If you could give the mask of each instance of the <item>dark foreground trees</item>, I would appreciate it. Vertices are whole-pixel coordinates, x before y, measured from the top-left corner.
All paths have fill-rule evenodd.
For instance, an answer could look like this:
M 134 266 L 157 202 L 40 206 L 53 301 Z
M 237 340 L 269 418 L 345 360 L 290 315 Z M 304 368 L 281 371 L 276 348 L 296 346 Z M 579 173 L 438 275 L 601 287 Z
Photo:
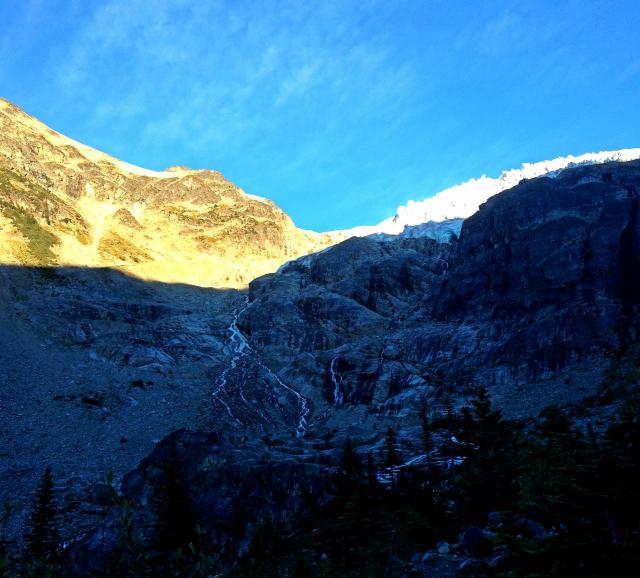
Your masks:
M 445 423 L 424 419 L 412 446 L 416 456 L 409 455 L 406 429 L 389 430 L 377 445 L 345 441 L 341 451 L 322 454 L 324 460 L 291 469 L 269 466 L 269 460 L 296 460 L 295 454 L 268 451 L 263 461 L 253 462 L 256 474 L 242 481 L 244 471 L 235 473 L 234 483 L 246 484 L 238 494 L 230 483 L 217 499 L 231 499 L 238 525 L 231 541 L 215 543 L 221 532 L 198 500 L 208 495 L 211 478 L 189 458 L 189 445 L 166 447 L 152 471 L 153 490 L 143 505 L 120 500 L 125 530 L 108 570 L 111 576 L 182 576 L 345 577 L 410 576 L 426 551 L 433 551 L 441 540 L 454 545 L 456 555 L 488 559 L 499 551 L 502 563 L 476 576 L 530 577 L 632 576 L 640 563 L 640 419 L 638 399 L 630 398 L 606 429 L 594 432 L 586 421 L 552 407 L 526 424 L 507 421 L 491 405 L 487 390 L 480 389 L 466 410 L 449 414 Z M 29 575 L 30 559 L 44 559 L 40 569 L 49 571 L 57 552 L 55 494 L 50 470 L 46 472 L 38 487 L 27 539 L 28 551 L 11 575 Z M 73 569 L 64 562 L 57 575 L 73 575 Z M 228 466 L 220 465 L 214 475 L 224 476 Z

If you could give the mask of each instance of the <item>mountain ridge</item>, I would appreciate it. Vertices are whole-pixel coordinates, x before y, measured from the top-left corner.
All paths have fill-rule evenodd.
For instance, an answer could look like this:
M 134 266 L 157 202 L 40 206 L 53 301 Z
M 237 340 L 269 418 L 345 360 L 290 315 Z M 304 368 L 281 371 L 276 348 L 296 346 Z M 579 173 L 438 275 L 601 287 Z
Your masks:
M 148 280 L 187 282 L 202 286 L 241 287 L 257 276 L 273 271 L 286 260 L 315 251 L 334 242 L 332 236 L 298 229 L 288 215 L 267 199 L 246 193 L 225 179 L 218 171 L 192 170 L 174 166 L 162 172 L 139 168 L 61 135 L 5 100 L 0 100 L 0 250 L 5 263 L 34 265 L 111 266 Z
M 236 190 L 235 203 L 240 198 L 266 205 L 274 221 L 278 221 L 284 233 L 277 242 L 281 248 L 263 247 L 272 253 L 267 264 L 254 265 L 262 256 L 252 252 L 252 263 L 245 261 L 246 274 L 232 262 L 240 255 L 213 261 L 216 266 L 229 267 L 233 271 L 223 279 L 230 286 L 243 286 L 261 274 L 272 272 L 288 260 L 332 245 L 353 236 L 385 235 L 424 236 L 438 239 L 451 233 L 458 234 L 463 220 L 477 211 L 480 205 L 490 197 L 514 186 L 523 180 L 545 175 L 553 177 L 565 169 L 583 165 L 640 159 L 640 148 L 635 148 L 567 156 L 533 163 L 523 163 L 521 168 L 502 171 L 499 177 L 493 178 L 483 175 L 440 191 L 421 201 L 409 201 L 397 209 L 395 215 L 375 225 L 364 225 L 321 233 L 297 228 L 286 214 L 267 198 L 247 193 L 226 180 L 220 171 L 175 166 L 159 171 L 138 167 L 63 135 L 25 112 L 9 101 L 0 97 L 0 118 L 6 139 L 8 124 L 20 124 L 23 128 L 22 140 L 26 140 L 24 133 L 36 140 L 44 138 L 56 151 L 57 160 L 74 166 L 76 182 L 64 182 L 61 187 L 84 203 L 79 212 L 87 212 L 92 223 L 83 225 L 85 230 L 78 237 L 80 243 L 90 229 L 100 228 L 106 219 L 114 215 L 135 229 L 147 206 L 186 202 L 188 206 L 178 206 L 168 218 L 160 219 L 160 229 L 170 219 L 194 218 L 206 227 L 212 225 L 188 203 L 202 204 L 216 197 L 201 193 L 207 188 Z M 168 276 L 162 266 L 143 266 L 140 261 L 153 261 L 153 251 L 138 252 L 128 246 L 124 253 L 124 264 L 113 255 L 104 264 L 98 259 L 91 262 L 86 254 L 77 256 L 78 248 L 60 256 L 64 259 L 58 264 L 77 265 L 114 265 L 143 278 L 179 282 L 179 277 Z M 160 187 L 138 182 L 136 194 L 129 188 L 129 202 L 124 207 L 111 204 L 114 191 L 107 193 L 99 188 L 94 193 L 94 184 L 81 175 L 93 166 L 99 166 L 110 175 L 134 181 L 146 178 L 158 180 Z M 17 169 L 20 176 L 35 177 L 36 182 L 46 189 L 60 189 L 60 183 L 39 165 L 38 155 L 42 156 L 43 147 L 35 144 L 36 154 L 20 159 L 11 158 L 17 144 L 0 141 L 0 155 L 6 167 Z M 219 234 L 199 242 L 198 251 L 207 251 L 220 242 Z M 193 277 L 193 263 L 182 272 L 188 279 Z M 193 280 L 196 285 L 210 286 L 212 282 L 200 278 Z M 97 202 L 88 202 L 87 197 L 98 194 Z M 174 266 L 180 266 L 174 252 L 171 256 Z M 128 245 L 117 237 L 111 242 Z M 236 234 L 230 244 L 237 244 L 239 240 Z M 200 194 L 193 194 L 194 183 Z M 161 260 L 166 249 L 159 250 Z M 189 192 L 180 184 L 183 179 Z M 114 186 L 116 194 L 120 187 L 119 183 Z M 132 231 L 125 229 L 125 237 Z M 77 153 L 64 155 L 64 151 Z M 146 268 L 152 271 L 137 271 Z
M 576 156 L 570 155 L 549 160 L 522 164 L 520 168 L 503 170 L 498 178 L 493 178 L 483 175 L 444 189 L 421 201 L 410 200 L 404 205 L 399 206 L 394 216 L 386 219 L 375 225 L 367 225 L 336 231 L 347 236 L 365 236 L 376 234 L 416 236 L 420 234 L 419 229 L 411 229 L 430 222 L 437 223 L 445 221 L 464 220 L 476 212 L 482 203 L 486 202 L 489 198 L 516 185 L 522 181 L 542 176 L 555 177 L 564 170 L 581 166 L 611 162 L 622 162 L 640 159 L 640 147 L 593 153 L 587 153 Z M 430 229 L 423 233 L 430 237 L 434 234 Z

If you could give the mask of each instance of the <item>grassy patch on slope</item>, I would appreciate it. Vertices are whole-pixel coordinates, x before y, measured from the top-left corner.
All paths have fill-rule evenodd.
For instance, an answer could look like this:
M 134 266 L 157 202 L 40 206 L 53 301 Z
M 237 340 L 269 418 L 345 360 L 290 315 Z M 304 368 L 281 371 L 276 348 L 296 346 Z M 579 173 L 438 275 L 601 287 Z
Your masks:
M 52 249 L 59 241 L 57 237 L 42 226 L 38 222 L 28 209 L 21 206 L 24 202 L 33 212 L 41 212 L 44 218 L 48 219 L 47 197 L 51 195 L 45 189 L 31 183 L 26 179 L 7 169 L 0 167 L 0 211 L 3 215 L 11 220 L 15 228 L 27 239 L 29 251 L 38 264 L 45 265 L 53 263 L 56 259 Z

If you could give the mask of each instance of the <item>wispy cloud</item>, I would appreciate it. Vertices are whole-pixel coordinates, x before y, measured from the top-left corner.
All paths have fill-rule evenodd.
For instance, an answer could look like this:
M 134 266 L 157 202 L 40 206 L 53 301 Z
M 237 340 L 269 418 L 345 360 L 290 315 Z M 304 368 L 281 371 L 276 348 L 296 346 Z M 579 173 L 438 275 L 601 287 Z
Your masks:
M 489 19 L 486 23 L 480 37 L 480 47 L 483 51 L 494 54 L 504 50 L 512 49 L 514 44 L 520 41 L 524 34 L 523 19 L 521 15 L 511 9 L 505 9 L 499 14 Z
M 71 43 L 54 55 L 54 81 L 68 94 L 89 100 L 99 90 L 106 105 L 92 113 L 92 122 L 98 126 L 109 119 L 114 107 L 119 107 L 122 122 L 135 119 L 146 145 L 161 137 L 169 140 L 190 137 L 192 146 L 220 145 L 241 147 L 243 139 L 268 131 L 307 128 L 296 136 L 312 149 L 316 146 L 308 141 L 317 129 L 325 134 L 354 118 L 381 115 L 383 121 L 401 117 L 405 97 L 411 94 L 412 73 L 409 66 L 397 66 L 381 38 L 362 35 L 360 21 L 377 15 L 384 5 L 375 3 L 363 4 L 317 4 L 292 1 L 239 3 L 143 0 L 113 0 L 98 7 L 77 33 Z M 149 119 L 144 113 L 148 104 L 165 111 L 164 117 Z
M 635 58 L 626 66 L 620 74 L 619 77 L 621 81 L 626 81 L 640 75 L 640 58 Z
M 13 6 L 8 2 L 0 3 L 0 78 L 5 69 L 5 65 L 15 60 L 15 56 L 27 48 L 33 39 L 33 28 L 42 12 L 44 0 L 25 0 L 21 2 L 15 2 Z

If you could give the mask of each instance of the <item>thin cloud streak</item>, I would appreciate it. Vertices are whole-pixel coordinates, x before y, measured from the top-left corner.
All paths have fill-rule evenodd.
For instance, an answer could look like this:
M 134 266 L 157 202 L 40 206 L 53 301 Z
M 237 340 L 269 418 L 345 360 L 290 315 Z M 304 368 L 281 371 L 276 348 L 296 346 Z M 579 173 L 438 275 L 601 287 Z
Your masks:
M 364 38 L 355 24 L 334 6 L 314 8 L 303 2 L 277 2 L 249 12 L 233 4 L 126 1 L 115 0 L 101 6 L 62 53 L 55 54 L 57 85 L 71 96 L 90 99 L 115 55 L 122 56 L 122 77 L 103 87 L 107 103 L 91 114 L 90 124 L 97 133 L 117 113 L 121 122 L 138 125 L 139 148 L 152 146 L 161 138 L 168 142 L 185 141 L 188 149 L 226 147 L 239 152 L 252 135 L 278 133 L 289 123 L 300 141 L 299 154 L 287 161 L 291 167 L 304 165 L 325 146 L 327 139 L 345 141 L 343 131 L 351 122 L 369 119 L 393 128 L 406 116 L 414 82 L 410 66 L 398 66 L 378 38 Z M 145 104 L 152 101 L 167 113 L 148 121 Z M 359 10 L 352 19 L 369 17 L 365 10 Z M 345 146 L 354 139 L 347 138 Z

